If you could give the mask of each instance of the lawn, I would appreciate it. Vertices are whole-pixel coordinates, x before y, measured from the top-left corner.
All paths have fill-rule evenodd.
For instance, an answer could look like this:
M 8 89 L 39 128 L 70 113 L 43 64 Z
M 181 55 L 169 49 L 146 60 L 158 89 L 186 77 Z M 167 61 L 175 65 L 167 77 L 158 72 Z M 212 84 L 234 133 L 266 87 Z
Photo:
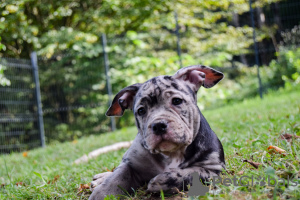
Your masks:
M 261 186 L 257 184 L 246 186 L 233 186 L 219 183 L 206 194 L 205 199 L 217 197 L 227 199 L 253 199 L 300 198 L 300 182 L 298 176 L 300 177 L 299 167 L 300 157 L 300 140 L 294 137 L 290 140 L 282 139 L 279 135 L 286 134 L 295 134 L 300 135 L 300 90 L 275 92 L 265 96 L 262 101 L 258 98 L 249 100 L 236 104 L 202 112 L 220 139 L 224 147 L 227 169 L 222 173 L 222 178 L 229 178 L 247 176 L 257 178 L 283 178 L 286 182 L 280 186 L 267 186 Z M 83 164 L 75 165 L 73 161 L 95 149 L 121 141 L 132 140 L 136 134 L 136 127 L 130 127 L 111 133 L 87 137 L 72 142 L 52 144 L 43 149 L 41 148 L 22 153 L 16 153 L 0 156 L 0 199 L 16 198 L 21 199 L 87 199 L 90 193 L 86 190 L 80 191 L 80 184 L 86 184 L 90 182 L 93 175 L 113 168 L 119 164 L 126 149 L 104 154 Z M 279 147 L 285 150 L 285 154 L 269 153 L 267 149 L 270 145 Z M 243 160 L 249 160 L 260 164 L 257 169 Z M 287 188 L 287 185 L 287 176 L 295 181 Z M 135 199 L 148 198 L 140 192 Z

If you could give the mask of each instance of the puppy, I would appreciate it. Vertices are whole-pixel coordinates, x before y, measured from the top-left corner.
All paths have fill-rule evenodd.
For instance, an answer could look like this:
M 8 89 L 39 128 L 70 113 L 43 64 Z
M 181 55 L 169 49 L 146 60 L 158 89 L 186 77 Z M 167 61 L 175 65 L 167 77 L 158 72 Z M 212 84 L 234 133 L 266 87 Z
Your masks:
M 114 98 L 112 104 L 107 112 L 107 116 L 122 116 L 125 109 L 131 109 L 134 114 L 138 133 L 131 146 L 125 154 L 120 165 L 112 172 L 107 172 L 94 176 L 91 186 L 93 190 L 89 200 L 102 199 L 111 194 L 115 195 L 123 194 L 123 190 L 130 192 L 147 183 L 149 192 L 172 191 L 186 189 L 185 186 L 192 183 L 192 173 L 197 172 L 203 181 L 213 176 L 217 176 L 225 166 L 224 153 L 222 145 L 197 106 L 197 92 L 200 87 L 211 88 L 223 78 L 223 74 L 217 70 L 201 65 L 196 65 L 180 69 L 174 76 L 161 76 L 155 77 L 143 83 L 138 83 L 127 87 L 121 90 Z

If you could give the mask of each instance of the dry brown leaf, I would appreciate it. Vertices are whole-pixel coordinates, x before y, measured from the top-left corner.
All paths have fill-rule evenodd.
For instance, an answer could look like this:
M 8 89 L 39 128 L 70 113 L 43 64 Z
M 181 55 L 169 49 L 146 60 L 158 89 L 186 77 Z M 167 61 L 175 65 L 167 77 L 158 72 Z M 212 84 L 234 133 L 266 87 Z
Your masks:
M 80 184 L 79 189 L 78 187 L 78 192 L 81 192 L 82 191 L 90 188 L 90 184 Z
M 241 175 L 245 174 L 244 173 L 244 171 L 240 171 L 236 174 Z
M 114 171 L 116 167 L 113 167 L 111 170 L 107 168 L 106 169 L 107 172 L 113 172 Z
M 50 180 L 46 183 L 51 184 L 49 183 L 53 184 L 56 182 L 58 181 L 56 180 L 58 180 L 60 176 L 58 175 L 57 175 L 53 178 L 54 179 L 50 181 Z
M 281 154 L 285 156 L 286 155 L 286 151 L 285 150 L 278 147 L 276 146 L 271 146 L 273 145 L 270 146 L 266 149 L 270 152 L 268 153 L 277 153 Z
M 23 157 L 28 157 L 28 152 L 26 151 L 22 153 Z
M 21 186 L 25 184 L 22 182 L 17 182 L 16 184 L 17 186 Z
M 294 135 L 286 133 L 287 134 L 284 134 L 280 135 L 281 140 L 282 139 L 285 139 L 289 142 L 291 142 L 293 138 L 300 138 L 300 136 L 296 135 Z
M 250 164 L 257 169 L 258 169 L 259 165 L 261 165 L 261 163 L 255 162 L 254 162 L 250 160 L 245 159 L 245 160 L 242 161 L 245 162 L 246 162 Z

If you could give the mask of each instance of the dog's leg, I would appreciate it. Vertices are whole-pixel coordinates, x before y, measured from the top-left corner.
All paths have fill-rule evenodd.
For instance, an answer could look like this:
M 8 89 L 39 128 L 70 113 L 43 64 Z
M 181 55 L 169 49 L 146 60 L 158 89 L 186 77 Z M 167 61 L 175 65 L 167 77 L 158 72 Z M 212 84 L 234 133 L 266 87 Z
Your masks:
M 147 191 L 152 192 L 158 192 L 162 190 L 170 192 L 176 192 L 185 188 L 187 185 L 192 183 L 192 178 L 191 174 L 194 172 L 198 173 L 202 181 L 206 181 L 210 178 L 214 176 L 218 176 L 219 172 L 221 171 L 216 169 L 220 169 L 221 165 L 217 165 L 214 169 L 209 169 L 202 167 L 200 167 L 196 166 L 183 169 L 175 169 L 171 171 L 162 173 L 151 179 L 148 185 Z
M 128 164 L 124 163 L 123 162 L 120 166 L 115 169 L 112 173 L 104 175 L 105 180 L 99 185 L 95 187 L 90 197 L 88 198 L 91 200 L 102 200 L 108 195 L 114 195 L 123 194 L 123 190 L 127 190 L 130 194 L 132 189 L 136 189 L 140 184 L 137 180 L 136 176 L 131 168 Z
M 109 175 L 110 175 L 114 172 L 106 172 L 98 174 L 93 177 L 93 182 L 92 180 L 90 190 L 93 191 L 95 187 L 99 185 L 105 181 L 105 179 L 107 179 Z

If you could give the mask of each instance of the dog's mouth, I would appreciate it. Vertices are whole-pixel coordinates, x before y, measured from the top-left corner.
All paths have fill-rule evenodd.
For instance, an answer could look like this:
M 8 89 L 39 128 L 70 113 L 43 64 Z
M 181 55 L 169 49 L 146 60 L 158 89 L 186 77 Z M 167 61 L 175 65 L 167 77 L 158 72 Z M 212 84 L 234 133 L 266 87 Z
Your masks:
M 172 122 L 168 121 L 167 122 L 163 121 L 156 121 L 156 123 L 151 122 L 150 124 L 158 124 L 158 122 L 163 122 L 168 125 L 167 126 L 166 130 L 162 130 L 162 132 L 157 131 L 157 129 L 154 129 L 153 126 L 148 126 L 148 131 L 144 133 L 145 137 L 146 147 L 151 152 L 155 154 L 158 153 L 170 153 L 178 151 L 183 148 L 187 146 L 191 143 L 192 138 L 190 137 L 191 133 L 192 132 L 189 132 L 188 128 L 183 125 L 177 124 L 173 121 Z M 160 127 L 155 127 L 159 129 Z
M 178 148 L 178 144 L 176 144 L 172 142 L 164 140 L 163 140 L 157 145 L 156 150 L 157 148 L 160 152 L 164 153 L 162 152 L 173 152 L 177 150 Z
M 151 142 L 146 145 L 147 149 L 151 151 L 150 152 L 154 154 L 161 153 L 171 153 L 177 151 L 182 145 L 175 142 L 167 139 L 160 136 L 150 138 L 152 139 Z M 149 142 L 149 140 L 147 141 Z

